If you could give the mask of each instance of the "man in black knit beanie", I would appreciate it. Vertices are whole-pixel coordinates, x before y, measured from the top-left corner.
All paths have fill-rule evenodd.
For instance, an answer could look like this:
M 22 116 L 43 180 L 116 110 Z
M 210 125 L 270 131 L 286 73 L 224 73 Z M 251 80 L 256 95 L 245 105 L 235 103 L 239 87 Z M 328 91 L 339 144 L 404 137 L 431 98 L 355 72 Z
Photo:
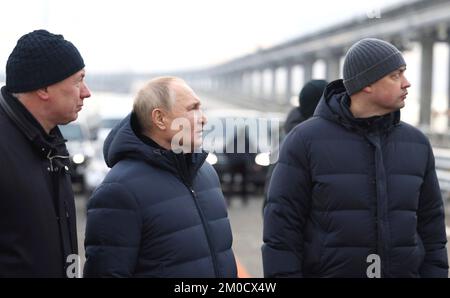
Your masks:
M 84 99 L 90 96 L 90 92 L 84 80 L 85 72 L 83 59 L 75 46 L 61 35 L 53 34 L 45 30 L 36 30 L 21 37 L 9 57 L 6 66 L 6 86 L 1 88 L 0 101 L 0 192 L 0 277 L 77 277 L 77 238 L 74 200 L 68 168 L 69 158 L 64 139 L 57 125 L 63 125 L 76 120 Z

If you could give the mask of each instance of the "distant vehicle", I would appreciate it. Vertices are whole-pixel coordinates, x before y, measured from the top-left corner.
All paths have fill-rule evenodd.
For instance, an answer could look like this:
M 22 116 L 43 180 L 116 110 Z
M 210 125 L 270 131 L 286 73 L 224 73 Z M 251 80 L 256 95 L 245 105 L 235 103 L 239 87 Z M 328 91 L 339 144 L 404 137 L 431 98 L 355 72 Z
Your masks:
M 96 102 L 97 105 L 96 110 L 96 123 L 92 126 L 95 126 L 96 135 L 95 136 L 98 141 L 102 143 L 106 138 L 109 133 L 114 127 L 117 124 L 131 112 L 133 104 L 133 100 L 130 96 L 126 95 L 122 95 L 106 93 L 96 94 Z
M 109 170 L 104 161 L 102 152 L 103 144 L 110 131 L 124 118 L 131 112 L 133 101 L 131 96 L 125 94 L 121 94 L 101 92 L 96 92 L 88 102 L 90 106 L 84 110 L 86 122 L 89 123 L 89 131 L 92 141 L 88 146 L 90 154 L 86 162 L 79 166 L 75 165 L 75 180 L 82 180 L 83 190 L 88 196 L 101 183 Z M 82 178 L 78 175 L 77 170 L 82 172 Z
M 119 122 L 124 119 L 126 115 L 120 114 L 119 115 L 115 115 L 101 116 L 102 117 L 100 121 L 99 126 L 97 130 L 97 139 L 103 141 L 105 140 L 109 133 Z
M 59 128 L 63 136 L 67 141 L 66 145 L 70 156 L 70 171 L 72 182 L 80 185 L 81 191 L 83 193 L 86 189 L 85 180 L 86 166 L 91 158 L 94 154 L 94 150 L 92 145 L 88 127 L 81 121 L 76 121 L 65 125 L 60 125 Z
M 231 110 L 215 110 L 207 113 L 208 123 L 204 128 L 204 147 L 209 153 L 207 160 L 216 170 L 221 181 L 224 194 L 228 196 L 240 195 L 246 203 L 247 196 L 251 193 L 262 193 L 269 165 L 277 160 L 279 142 L 282 138 L 284 114 L 274 113 L 266 113 L 252 110 L 240 109 Z
M 90 161 L 87 165 L 86 170 L 85 177 L 85 181 L 86 193 L 89 195 L 98 187 L 105 177 L 110 169 L 109 169 L 104 160 L 102 146 L 104 144 L 97 143 L 97 146 L 95 152 Z

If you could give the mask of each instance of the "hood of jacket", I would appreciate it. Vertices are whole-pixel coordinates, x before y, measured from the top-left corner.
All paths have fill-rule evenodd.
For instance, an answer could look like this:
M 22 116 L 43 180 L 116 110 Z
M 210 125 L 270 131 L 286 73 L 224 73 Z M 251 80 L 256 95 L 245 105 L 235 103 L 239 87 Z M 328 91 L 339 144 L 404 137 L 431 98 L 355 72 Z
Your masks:
M 346 92 L 342 79 L 338 79 L 328 84 L 314 114 L 314 115 L 339 124 L 350 130 L 362 133 L 373 132 L 377 131 L 385 133 L 400 123 L 400 111 L 398 110 L 385 115 L 366 118 L 355 118 L 350 111 L 350 98 Z

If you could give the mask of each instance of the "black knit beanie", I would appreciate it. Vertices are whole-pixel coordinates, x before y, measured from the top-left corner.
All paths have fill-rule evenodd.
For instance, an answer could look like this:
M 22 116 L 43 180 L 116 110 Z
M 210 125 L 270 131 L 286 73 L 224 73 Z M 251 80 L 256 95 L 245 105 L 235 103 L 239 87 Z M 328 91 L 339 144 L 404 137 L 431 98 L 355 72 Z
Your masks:
M 301 91 L 299 95 L 299 101 L 300 107 L 299 105 L 300 112 L 306 119 L 312 116 L 321 97 L 326 86 L 327 86 L 328 82 L 324 80 L 312 80 L 305 84 Z
M 79 52 L 73 44 L 65 39 L 62 35 L 53 34 L 45 30 L 36 30 L 21 37 L 9 57 L 6 66 L 6 87 L 9 92 L 14 93 L 18 93 L 31 91 L 48 86 L 63 80 L 84 68 L 84 62 Z
M 386 75 L 401 67 L 406 65 L 403 57 L 400 51 L 393 45 L 385 41 L 373 38 L 365 38 L 354 44 L 348 51 L 345 57 L 343 68 L 343 82 L 348 94 L 351 95 L 359 91 L 365 87 L 377 81 Z

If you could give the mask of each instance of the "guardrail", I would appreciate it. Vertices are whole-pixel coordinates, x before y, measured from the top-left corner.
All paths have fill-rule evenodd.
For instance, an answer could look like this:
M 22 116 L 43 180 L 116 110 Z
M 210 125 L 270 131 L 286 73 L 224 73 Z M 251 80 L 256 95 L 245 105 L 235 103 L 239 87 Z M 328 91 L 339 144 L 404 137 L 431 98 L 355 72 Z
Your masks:
M 437 177 L 438 177 L 441 190 L 443 197 L 445 203 L 450 199 L 450 149 L 444 148 L 438 148 L 434 147 L 433 150 L 435 158 L 435 164 Z

